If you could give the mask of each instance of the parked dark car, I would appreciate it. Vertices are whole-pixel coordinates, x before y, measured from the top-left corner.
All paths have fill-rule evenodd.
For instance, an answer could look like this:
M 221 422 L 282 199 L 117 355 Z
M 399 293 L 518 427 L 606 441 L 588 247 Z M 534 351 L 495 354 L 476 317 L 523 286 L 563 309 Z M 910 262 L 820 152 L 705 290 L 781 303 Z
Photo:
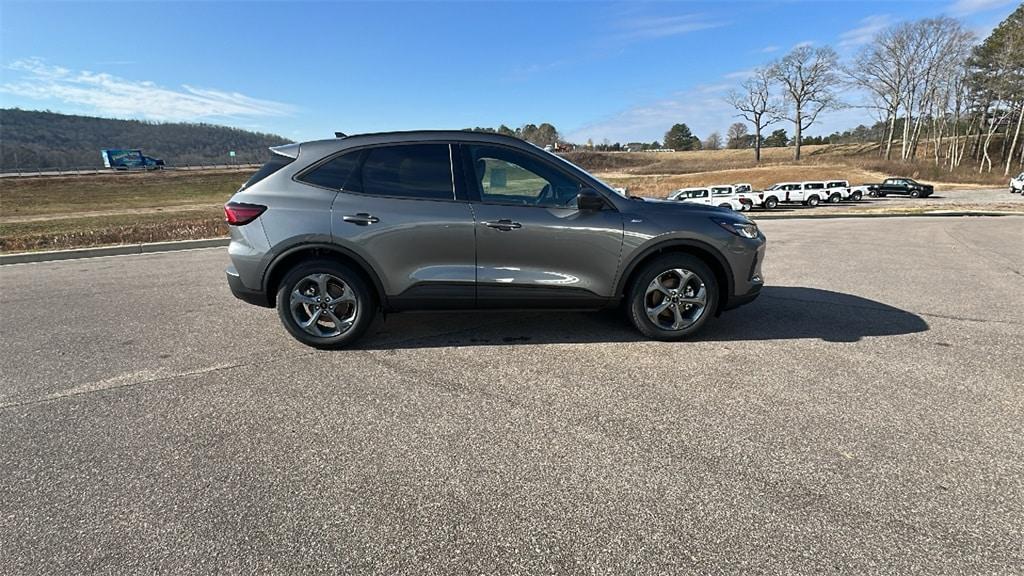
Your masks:
M 884 197 L 890 194 L 905 195 L 916 198 L 923 198 L 932 195 L 934 190 L 932 185 L 921 183 L 909 178 L 897 177 L 888 178 L 883 182 L 879 184 L 867 184 L 869 196 L 878 197 Z
M 257 305 L 276 307 L 286 330 L 305 345 L 333 349 L 353 342 L 380 311 L 473 308 L 599 308 L 621 304 L 638 331 L 653 339 L 674 340 L 689 336 L 722 311 L 750 302 L 761 292 L 765 238 L 756 225 L 740 214 L 714 207 L 627 197 L 564 159 L 513 137 L 466 132 L 441 131 L 358 135 L 273 148 L 272 158 L 224 206 L 230 231 L 228 283 L 235 296 Z

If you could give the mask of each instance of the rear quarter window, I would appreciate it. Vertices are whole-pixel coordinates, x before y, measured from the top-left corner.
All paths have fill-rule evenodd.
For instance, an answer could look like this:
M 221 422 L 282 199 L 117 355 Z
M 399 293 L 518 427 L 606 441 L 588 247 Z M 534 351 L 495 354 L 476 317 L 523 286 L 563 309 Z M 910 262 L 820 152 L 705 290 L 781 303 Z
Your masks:
M 359 178 L 357 173 L 363 153 L 359 152 L 351 152 L 337 156 L 326 161 L 301 176 L 299 180 L 311 184 L 335 190 L 360 191 Z
M 264 165 L 245 182 L 241 188 L 243 190 L 257 183 L 283 168 L 295 160 L 290 157 L 274 153 L 268 162 Z

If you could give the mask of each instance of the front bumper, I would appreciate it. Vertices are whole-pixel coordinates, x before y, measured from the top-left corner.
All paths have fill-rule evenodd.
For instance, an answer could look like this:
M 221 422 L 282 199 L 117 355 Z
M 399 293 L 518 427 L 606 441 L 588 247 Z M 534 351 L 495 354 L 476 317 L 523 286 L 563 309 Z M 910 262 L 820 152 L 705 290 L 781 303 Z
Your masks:
M 243 284 L 236 269 L 230 265 L 225 271 L 228 284 L 231 291 L 235 297 L 248 303 L 263 307 L 272 308 L 273 304 L 269 300 L 265 292 L 249 289 Z
M 763 282 L 759 284 L 754 284 L 746 294 L 740 295 L 734 295 L 729 298 L 722 310 L 731 310 L 752 302 L 759 296 L 763 286 Z

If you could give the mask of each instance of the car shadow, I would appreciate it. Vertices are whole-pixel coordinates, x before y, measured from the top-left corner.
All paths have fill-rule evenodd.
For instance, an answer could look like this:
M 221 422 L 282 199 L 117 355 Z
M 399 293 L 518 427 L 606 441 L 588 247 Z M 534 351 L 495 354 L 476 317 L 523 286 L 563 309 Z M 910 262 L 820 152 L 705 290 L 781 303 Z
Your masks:
M 565 343 L 617 343 L 639 342 L 647 340 L 630 326 L 619 309 L 594 312 L 542 311 L 488 312 L 427 312 L 389 315 L 383 320 L 378 320 L 355 346 L 361 349 L 401 349 L 458 346 L 475 346 Z M 919 315 L 879 302 L 848 294 L 806 287 L 768 286 L 753 303 L 714 319 L 692 340 L 717 342 L 761 340 L 816 339 L 832 342 L 856 342 L 866 337 L 903 335 L 927 331 L 930 327 Z

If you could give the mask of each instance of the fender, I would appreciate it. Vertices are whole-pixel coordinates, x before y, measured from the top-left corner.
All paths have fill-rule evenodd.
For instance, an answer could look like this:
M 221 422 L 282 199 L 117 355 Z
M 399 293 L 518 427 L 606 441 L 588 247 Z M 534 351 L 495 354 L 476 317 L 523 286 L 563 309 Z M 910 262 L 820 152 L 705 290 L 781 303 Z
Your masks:
M 732 271 L 726 259 L 717 249 L 703 241 L 685 238 L 662 240 L 648 247 L 638 251 L 624 268 L 622 273 L 617 281 L 615 295 L 620 296 L 624 295 L 627 281 L 641 262 L 653 253 L 669 248 L 686 247 L 696 248 L 711 254 L 725 273 L 727 285 L 727 294 L 731 296 L 734 290 L 734 280 L 732 276 Z
M 337 253 L 353 260 L 369 277 L 377 293 L 382 305 L 388 301 L 383 285 L 377 272 L 364 258 L 354 251 L 344 246 L 330 242 L 310 240 L 301 240 L 298 242 L 290 245 L 280 252 L 270 257 L 269 264 L 265 266 L 261 286 L 264 293 L 269 290 L 268 281 L 273 275 L 277 266 L 291 255 L 304 250 L 315 249 Z

